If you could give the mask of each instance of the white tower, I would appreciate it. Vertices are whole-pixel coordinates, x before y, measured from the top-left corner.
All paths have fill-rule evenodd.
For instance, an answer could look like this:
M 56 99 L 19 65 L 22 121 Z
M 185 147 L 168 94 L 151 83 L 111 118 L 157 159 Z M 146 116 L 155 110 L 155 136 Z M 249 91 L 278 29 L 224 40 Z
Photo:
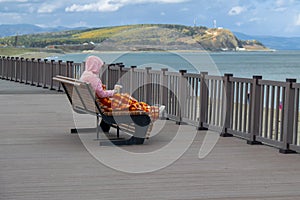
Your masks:
M 217 28 L 217 21 L 215 20 L 213 20 L 213 28 Z

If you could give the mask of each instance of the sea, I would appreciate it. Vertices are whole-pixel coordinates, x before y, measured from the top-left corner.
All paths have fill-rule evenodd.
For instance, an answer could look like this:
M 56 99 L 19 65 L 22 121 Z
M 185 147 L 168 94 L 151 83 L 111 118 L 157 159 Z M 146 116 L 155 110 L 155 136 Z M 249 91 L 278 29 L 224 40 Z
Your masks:
M 187 70 L 187 73 L 194 73 L 207 72 L 211 75 L 223 75 L 226 73 L 232 74 L 236 77 L 251 78 L 255 75 L 261 75 L 266 80 L 284 81 L 288 78 L 293 78 L 300 82 L 300 51 L 296 51 L 278 50 L 279 51 L 262 52 L 264 51 L 252 52 L 173 52 L 92 52 L 71 54 L 67 54 L 50 59 L 69 61 L 73 61 L 76 63 L 82 63 L 90 55 L 95 55 L 101 57 L 107 64 L 116 63 L 123 63 L 127 67 L 136 66 L 139 68 L 152 67 L 153 70 L 159 70 L 163 68 L 168 68 L 169 71 Z

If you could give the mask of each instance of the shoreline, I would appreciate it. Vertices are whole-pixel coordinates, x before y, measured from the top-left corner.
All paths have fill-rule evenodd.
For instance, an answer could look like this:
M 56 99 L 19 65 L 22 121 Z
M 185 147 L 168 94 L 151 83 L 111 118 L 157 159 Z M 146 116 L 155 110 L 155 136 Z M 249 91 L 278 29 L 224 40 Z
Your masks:
M 59 52 L 36 51 L 32 51 L 32 49 L 28 49 L 27 53 L 23 48 L 22 52 L 16 53 L 10 53 L 0 52 L 2 54 L 1 56 L 17 57 L 30 58 L 38 58 L 45 59 L 49 57 L 57 57 L 70 54 L 96 54 L 107 53 L 114 54 L 135 53 L 157 53 L 161 52 L 172 53 L 176 54 L 177 53 L 203 53 L 207 54 L 226 53 L 233 53 L 231 54 L 238 53 L 249 53 L 260 52 L 264 53 L 264 52 L 268 53 L 284 51 L 300 51 L 300 50 L 285 50 L 265 49 L 252 49 L 233 51 L 216 51 L 196 50 L 175 50 L 155 51 L 109 51 L 89 50 L 69 52 Z

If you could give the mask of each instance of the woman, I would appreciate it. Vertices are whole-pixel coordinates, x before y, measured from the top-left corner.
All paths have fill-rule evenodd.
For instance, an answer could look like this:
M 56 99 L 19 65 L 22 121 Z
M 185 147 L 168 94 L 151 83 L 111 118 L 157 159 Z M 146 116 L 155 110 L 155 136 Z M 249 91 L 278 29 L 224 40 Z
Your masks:
M 101 79 L 99 77 L 100 69 L 104 64 L 102 60 L 99 57 L 95 56 L 89 56 L 86 60 L 85 66 L 85 70 L 81 76 L 80 81 L 82 81 L 90 83 L 96 94 L 99 98 L 110 97 L 111 97 L 118 91 L 116 90 L 104 90 L 103 87 Z
M 163 112 L 166 106 L 160 106 L 159 108 L 155 106 L 150 106 L 143 102 L 139 102 L 128 94 L 119 94 L 119 86 L 115 84 L 114 90 L 106 90 L 105 86 L 103 85 L 101 80 L 99 77 L 100 70 L 104 63 L 99 57 L 95 56 L 90 56 L 86 59 L 85 70 L 79 80 L 90 83 L 98 98 L 102 109 L 107 112 L 116 111 L 116 110 L 120 111 L 124 110 L 125 111 L 143 111 L 147 112 L 154 122 Z

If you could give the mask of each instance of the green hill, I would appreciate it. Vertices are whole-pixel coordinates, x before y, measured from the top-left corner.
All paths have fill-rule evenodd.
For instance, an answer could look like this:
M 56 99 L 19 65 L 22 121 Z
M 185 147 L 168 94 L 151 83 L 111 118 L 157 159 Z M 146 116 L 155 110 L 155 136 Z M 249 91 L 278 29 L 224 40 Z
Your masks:
M 143 24 L 139 25 L 133 25 L 109 27 L 80 30 L 74 30 L 59 32 L 54 32 L 5 37 L 0 39 L 0 44 L 3 46 L 16 46 L 30 48 L 50 48 L 61 49 L 66 52 L 89 50 L 109 51 L 132 50 L 136 51 L 143 50 L 187 50 L 230 51 L 234 51 L 238 49 L 243 50 L 267 50 L 267 48 L 257 41 L 243 41 L 238 39 L 230 30 L 224 29 L 214 29 L 203 27 L 195 27 L 179 25 L 163 24 Z

